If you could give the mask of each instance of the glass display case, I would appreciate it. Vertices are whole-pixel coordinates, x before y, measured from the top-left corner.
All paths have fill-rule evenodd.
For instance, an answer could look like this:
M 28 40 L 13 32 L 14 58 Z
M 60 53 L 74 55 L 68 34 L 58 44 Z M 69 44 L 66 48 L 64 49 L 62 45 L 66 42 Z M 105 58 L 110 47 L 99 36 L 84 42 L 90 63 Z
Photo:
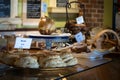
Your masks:
M 29 80 L 33 79 L 31 80 L 40 80 L 38 79 L 42 80 L 40 79 L 45 80 L 65 80 L 63 79 L 67 80 L 67 77 L 69 77 L 73 75 L 77 74 L 90 69 L 94 68 L 107 63 L 113 61 L 109 58 L 105 58 L 99 59 L 94 60 L 84 59 L 79 58 L 79 57 L 78 55 L 79 62 L 77 65 L 73 66 L 66 67 L 62 68 L 52 68 L 40 69 L 36 69 L 22 68 L 8 67 L 4 67 L 4 69 L 5 71 L 1 73 L 1 75 L 0 79 L 2 80 L 7 79 L 5 80 L 11 79 L 16 80 L 20 79 L 18 80 L 25 80 L 25 79 Z M 4 66 L 6 65 L 0 64 Z

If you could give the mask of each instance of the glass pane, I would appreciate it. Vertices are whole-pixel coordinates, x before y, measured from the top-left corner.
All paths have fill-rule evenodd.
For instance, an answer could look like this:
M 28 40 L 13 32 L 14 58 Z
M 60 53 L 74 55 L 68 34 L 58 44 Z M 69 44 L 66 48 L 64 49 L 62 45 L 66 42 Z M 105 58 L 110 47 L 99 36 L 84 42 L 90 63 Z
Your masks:
M 11 0 L 0 0 L 0 18 L 6 18 L 10 17 L 10 10 L 11 6 L 10 8 Z

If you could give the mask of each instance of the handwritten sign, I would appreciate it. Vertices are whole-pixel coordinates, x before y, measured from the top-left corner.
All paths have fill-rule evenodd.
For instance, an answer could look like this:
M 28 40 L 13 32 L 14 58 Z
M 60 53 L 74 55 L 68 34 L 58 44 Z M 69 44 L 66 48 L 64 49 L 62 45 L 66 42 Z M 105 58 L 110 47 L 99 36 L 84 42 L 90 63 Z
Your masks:
M 85 22 L 84 21 L 83 16 L 79 16 L 81 17 L 77 17 L 76 20 L 77 24 L 81 24 Z
M 27 0 L 27 18 L 40 18 L 41 12 L 41 0 Z
M 14 48 L 23 49 L 30 49 L 32 41 L 32 39 L 30 38 L 25 38 L 17 37 L 15 43 Z
M 66 0 L 57 0 L 57 7 L 65 7 L 66 5 Z
M 76 41 L 79 43 L 84 40 L 85 40 L 85 36 L 80 32 L 76 34 L 75 37 Z
M 0 18 L 6 18 L 10 17 L 10 10 L 11 6 L 10 8 L 11 0 L 0 0 Z

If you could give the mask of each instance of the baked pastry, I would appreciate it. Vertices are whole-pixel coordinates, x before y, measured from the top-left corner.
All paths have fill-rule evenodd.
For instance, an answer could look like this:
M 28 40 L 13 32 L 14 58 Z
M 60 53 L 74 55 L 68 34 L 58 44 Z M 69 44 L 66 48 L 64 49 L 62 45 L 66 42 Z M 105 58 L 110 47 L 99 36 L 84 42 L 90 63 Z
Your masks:
M 73 46 L 71 49 L 72 52 L 80 53 L 83 52 L 87 52 L 87 44 L 83 43 L 79 43 L 74 45 Z
M 46 16 L 42 17 L 41 16 L 40 21 L 38 27 L 38 29 L 40 33 L 40 34 L 45 35 L 49 35 L 53 33 L 54 31 L 55 33 L 56 28 L 54 24 L 55 24 L 53 19 L 50 18 Z
M 76 58 L 70 53 L 65 53 L 61 55 L 62 60 L 66 63 L 66 66 L 69 66 L 76 65 L 78 62 L 77 58 Z
M 16 60 L 14 64 L 14 65 L 18 67 L 29 68 L 39 68 L 39 65 L 37 61 L 37 58 L 32 56 L 25 56 L 27 57 L 22 57 Z
M 77 58 L 71 58 L 73 59 L 68 59 L 70 60 L 66 61 L 66 65 L 68 66 L 72 66 L 78 64 L 78 62 Z
M 47 55 L 43 60 L 43 56 L 42 59 L 40 56 L 39 61 L 39 62 L 42 66 L 43 67 L 65 67 L 66 65 L 59 55 L 53 54 L 51 55 Z
M 5 53 L 4 52 L 2 56 L 1 54 L 0 61 L 1 61 L 6 64 L 9 65 L 13 66 L 15 61 L 17 61 L 15 60 L 19 58 L 19 55 L 9 54 Z
M 60 58 L 54 58 L 56 59 L 51 59 L 47 61 L 46 60 L 45 67 L 65 67 L 66 65 L 62 59 Z
M 65 62 L 73 58 L 73 55 L 71 54 L 62 54 L 61 57 L 64 62 Z

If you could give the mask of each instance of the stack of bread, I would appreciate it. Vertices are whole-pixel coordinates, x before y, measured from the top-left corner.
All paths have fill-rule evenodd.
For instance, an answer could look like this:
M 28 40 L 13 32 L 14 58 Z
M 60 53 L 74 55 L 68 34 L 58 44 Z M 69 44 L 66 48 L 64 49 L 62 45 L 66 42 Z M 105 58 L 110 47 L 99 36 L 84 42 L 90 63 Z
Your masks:
M 16 67 L 27 68 L 55 68 L 64 67 L 76 65 L 78 63 L 77 58 L 76 58 L 70 53 L 65 52 L 67 53 L 58 53 L 51 51 L 46 51 L 48 52 L 44 51 L 41 51 L 41 52 L 32 54 L 28 52 L 24 52 L 22 53 L 23 52 L 20 53 L 19 51 L 18 55 L 15 51 L 15 53 L 7 53 L 0 55 L 0 61 L 4 62 L 6 64 L 11 65 Z
M 31 56 L 28 51 L 9 51 L 11 52 L 6 52 L 1 54 L 0 57 L 0 61 L 1 61 L 6 64 L 12 66 L 20 67 L 27 68 L 38 68 L 39 66 L 39 65 L 37 61 L 37 57 Z
M 63 61 L 59 55 L 50 55 L 48 56 L 47 56 L 43 59 L 39 58 L 39 63 L 40 63 L 42 67 L 65 67 L 66 65 Z
M 76 58 L 70 53 L 63 53 L 61 56 L 62 59 L 65 64 L 66 62 L 67 67 L 68 66 L 76 65 L 78 62 L 77 58 Z
M 62 54 L 58 54 L 60 55 L 54 54 L 50 55 L 44 58 L 45 59 L 39 58 L 39 63 L 40 63 L 42 67 L 63 67 L 76 65 L 78 63 L 77 58 L 75 58 L 71 53 L 67 54 L 69 53 L 66 53 Z
M 18 67 L 29 68 L 39 68 L 39 63 L 38 65 L 37 57 L 31 56 L 25 56 L 27 57 L 22 57 L 17 59 L 14 64 L 14 65 Z

